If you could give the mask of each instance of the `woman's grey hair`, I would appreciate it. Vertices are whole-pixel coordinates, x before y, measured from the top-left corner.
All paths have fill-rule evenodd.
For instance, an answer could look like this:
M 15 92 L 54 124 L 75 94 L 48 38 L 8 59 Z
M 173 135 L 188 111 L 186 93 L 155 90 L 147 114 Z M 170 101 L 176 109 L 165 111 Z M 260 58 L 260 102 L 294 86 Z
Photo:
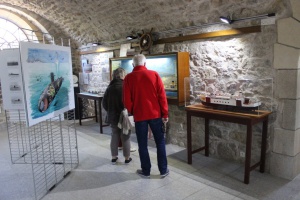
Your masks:
M 144 65 L 146 62 L 146 57 L 142 54 L 138 54 L 134 56 L 132 60 L 133 60 L 133 64 L 134 68 L 136 66 L 144 66 Z
M 113 79 L 124 79 L 126 75 L 126 71 L 122 68 L 120 67 L 118 68 L 114 70 L 113 71 L 113 75 L 112 73 Z

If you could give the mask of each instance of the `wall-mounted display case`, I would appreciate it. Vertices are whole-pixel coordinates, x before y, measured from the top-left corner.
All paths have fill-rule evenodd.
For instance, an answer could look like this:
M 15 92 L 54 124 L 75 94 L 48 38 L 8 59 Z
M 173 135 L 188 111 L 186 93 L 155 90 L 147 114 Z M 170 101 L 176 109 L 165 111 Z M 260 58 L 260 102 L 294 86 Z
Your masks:
M 147 60 L 146 65 L 147 69 L 156 71 L 160 76 L 163 82 L 169 104 L 184 105 L 185 100 L 184 95 L 184 78 L 188 77 L 190 76 L 189 69 L 189 52 L 175 52 L 173 53 L 160 54 L 152 55 L 146 55 Z M 132 61 L 132 57 L 122 57 L 118 58 L 110 58 L 110 73 L 117 68 L 121 67 L 125 69 L 128 74 L 133 70 Z

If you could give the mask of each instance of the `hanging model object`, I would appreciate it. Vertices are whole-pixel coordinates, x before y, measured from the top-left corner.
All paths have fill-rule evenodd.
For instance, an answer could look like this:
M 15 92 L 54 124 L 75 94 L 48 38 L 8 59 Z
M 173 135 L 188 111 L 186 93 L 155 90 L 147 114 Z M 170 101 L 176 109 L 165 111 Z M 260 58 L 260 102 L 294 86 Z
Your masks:
M 152 33 L 153 27 L 150 32 L 146 33 L 145 34 L 143 30 L 143 33 L 140 39 L 139 43 L 140 49 L 140 53 L 143 53 L 141 52 L 146 51 L 150 49 L 153 44 L 153 40 Z

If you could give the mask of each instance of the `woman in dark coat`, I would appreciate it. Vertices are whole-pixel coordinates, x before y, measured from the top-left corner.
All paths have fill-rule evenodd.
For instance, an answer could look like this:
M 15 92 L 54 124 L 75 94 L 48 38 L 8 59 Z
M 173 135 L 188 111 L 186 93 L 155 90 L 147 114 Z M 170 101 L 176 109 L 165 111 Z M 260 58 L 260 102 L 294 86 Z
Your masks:
M 125 164 L 128 164 L 132 160 L 130 156 L 130 131 L 127 135 L 122 133 L 122 129 L 118 128 L 118 124 L 120 115 L 124 108 L 122 101 L 122 96 L 123 80 L 127 74 L 123 68 L 118 68 L 112 72 L 113 79 L 106 90 L 102 101 L 103 107 L 107 112 L 107 122 L 110 124 L 112 131 L 111 143 L 110 144 L 112 160 L 112 164 L 115 164 L 118 159 L 118 147 L 120 139 L 121 139 L 123 146 L 123 155 L 125 158 Z

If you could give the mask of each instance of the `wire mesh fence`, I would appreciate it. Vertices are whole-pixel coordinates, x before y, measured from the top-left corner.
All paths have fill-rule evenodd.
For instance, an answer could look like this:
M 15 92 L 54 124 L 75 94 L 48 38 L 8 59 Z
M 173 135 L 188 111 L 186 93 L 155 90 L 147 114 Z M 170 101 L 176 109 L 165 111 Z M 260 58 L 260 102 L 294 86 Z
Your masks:
M 21 110 L 10 111 L 6 111 L 6 118 L 12 163 L 17 164 L 31 164 L 35 191 L 35 198 L 40 199 L 44 196 L 58 184 L 65 177 L 71 172 L 71 170 L 77 167 L 79 162 L 77 144 L 77 135 L 75 127 L 75 111 L 71 110 L 66 113 L 42 122 L 30 127 L 27 127 L 25 117 L 25 112 Z

